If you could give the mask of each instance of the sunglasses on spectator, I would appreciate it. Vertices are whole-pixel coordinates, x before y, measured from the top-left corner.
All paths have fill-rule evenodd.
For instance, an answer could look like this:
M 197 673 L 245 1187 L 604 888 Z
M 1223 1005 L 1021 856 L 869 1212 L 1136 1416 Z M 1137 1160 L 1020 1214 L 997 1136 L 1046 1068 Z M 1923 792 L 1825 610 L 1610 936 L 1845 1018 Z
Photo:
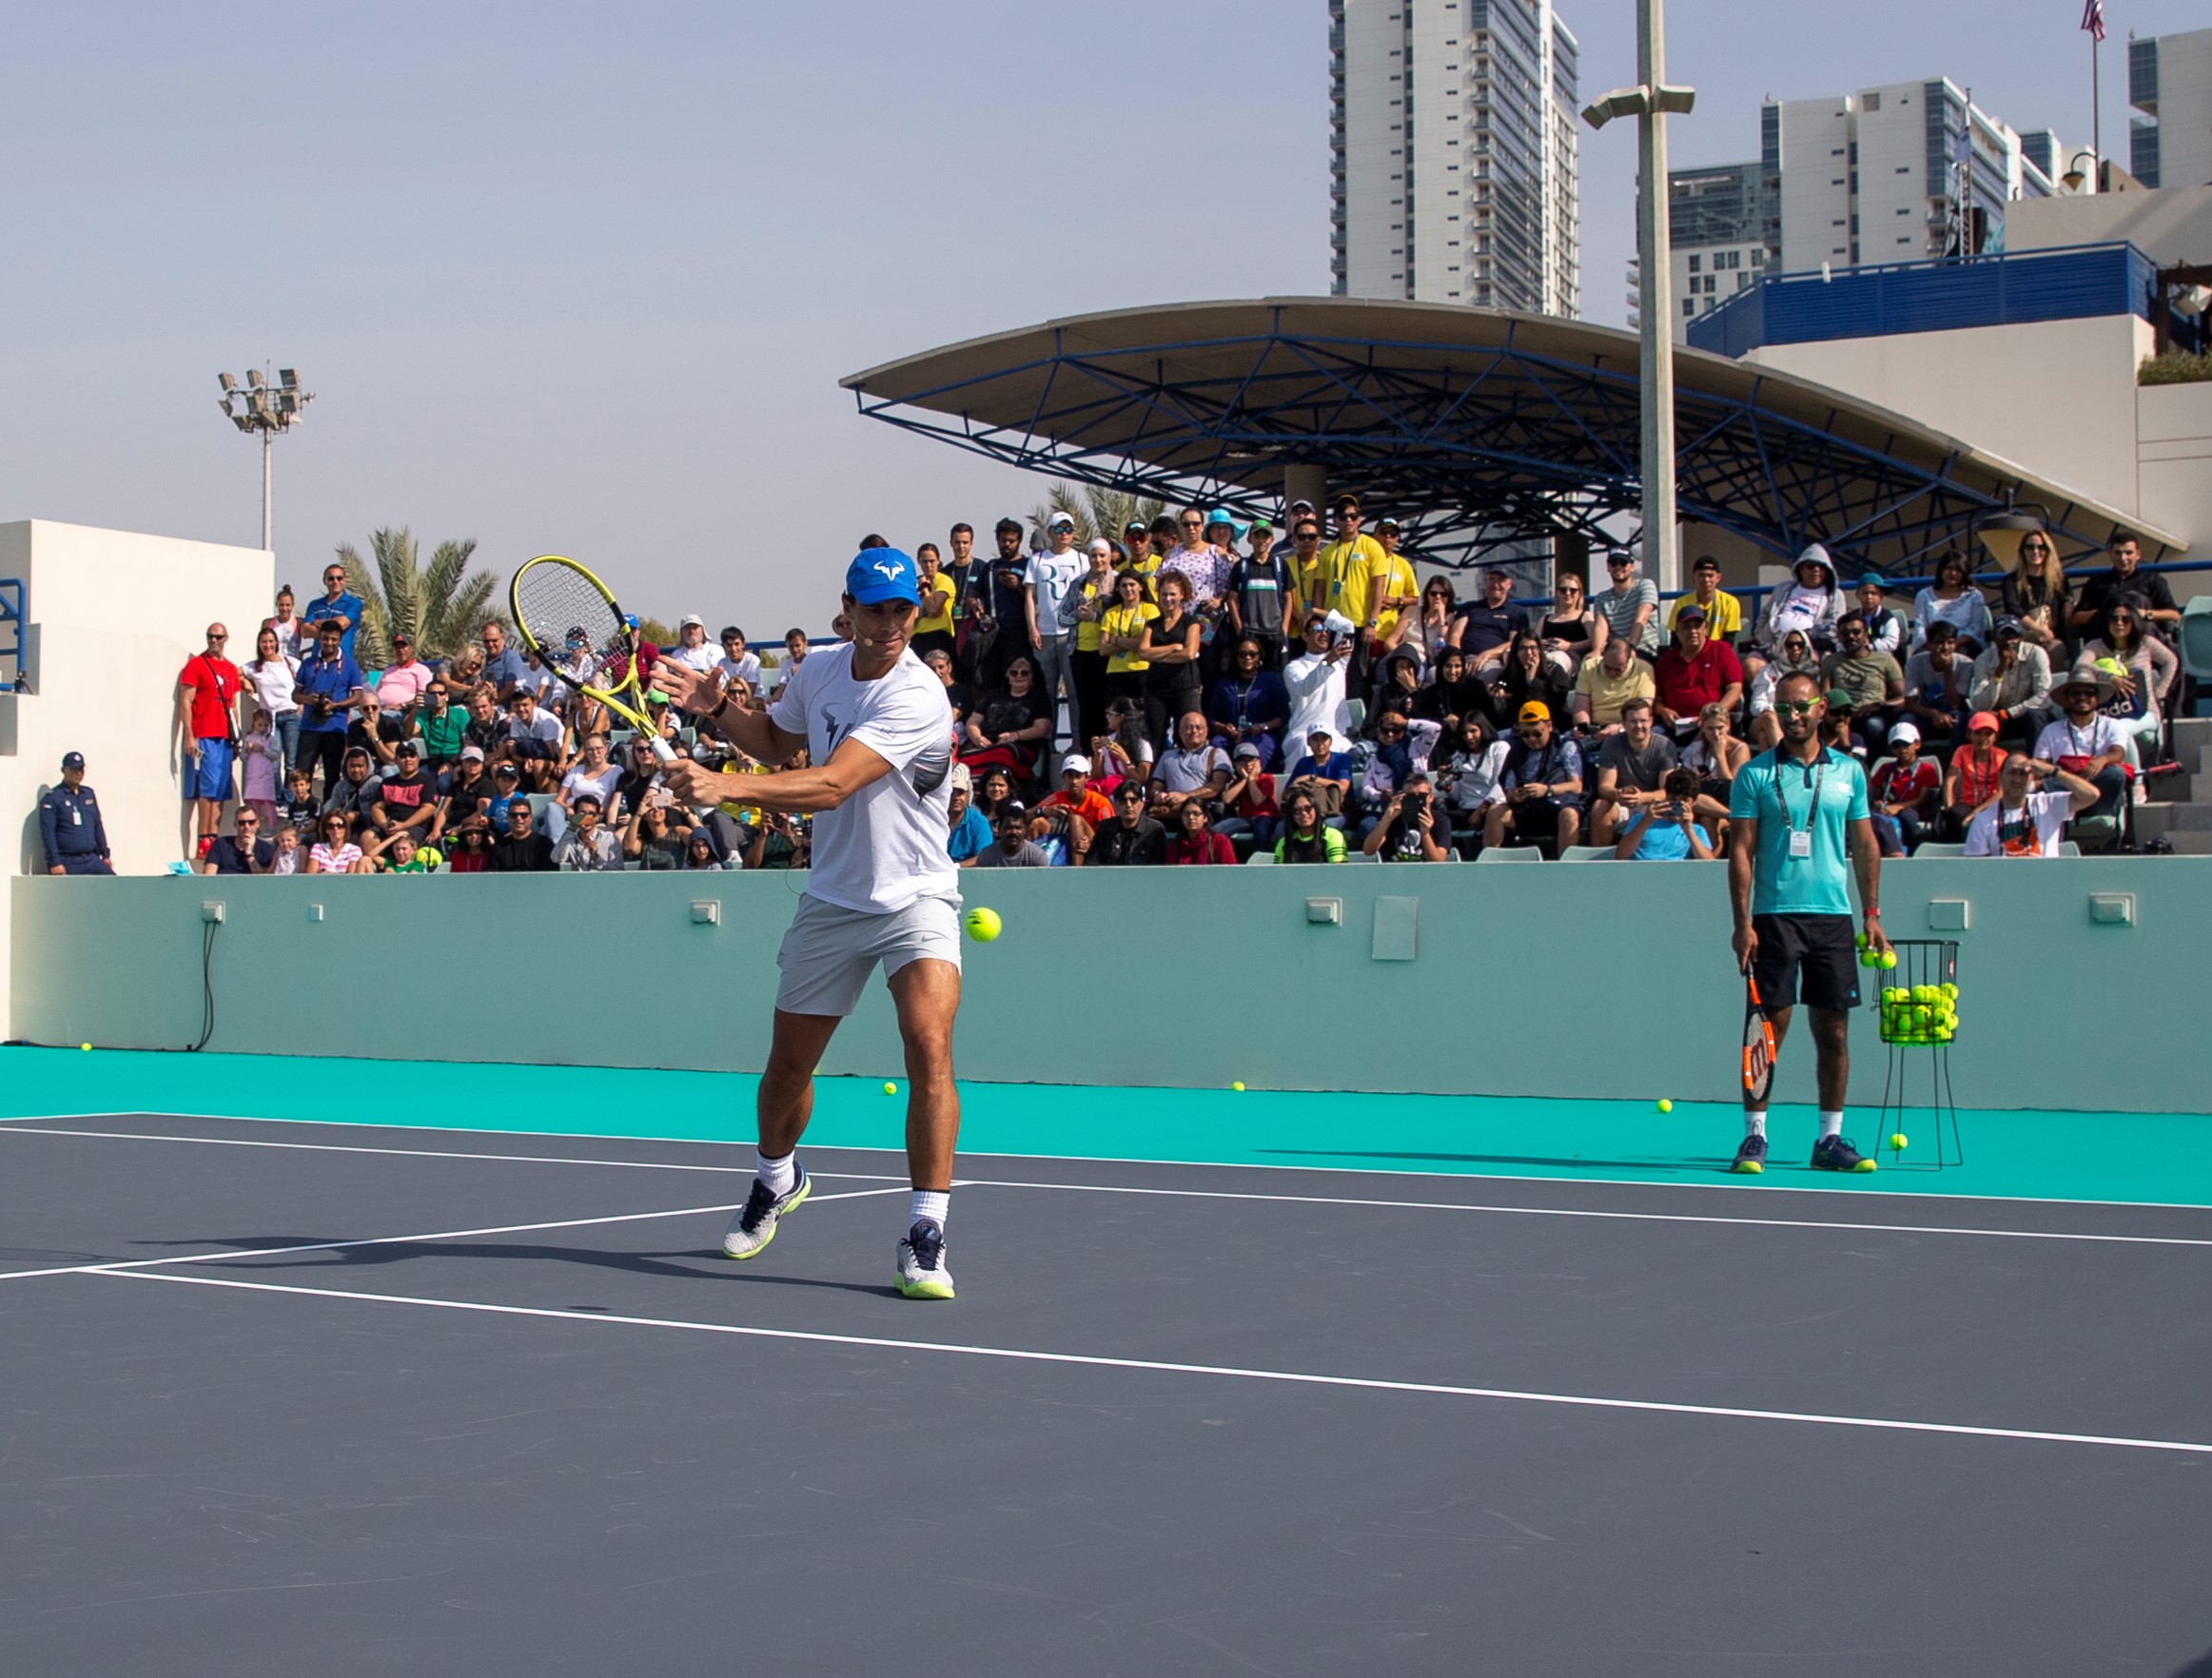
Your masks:
M 1378 737 L 1384 739 L 1400 738 L 1405 736 L 1406 731 L 1402 728 L 1384 728 L 1378 731 Z
M 1774 708 L 1778 713 L 1800 715 L 1811 713 L 1820 702 L 1804 700 L 1792 701 L 1776 700 Z

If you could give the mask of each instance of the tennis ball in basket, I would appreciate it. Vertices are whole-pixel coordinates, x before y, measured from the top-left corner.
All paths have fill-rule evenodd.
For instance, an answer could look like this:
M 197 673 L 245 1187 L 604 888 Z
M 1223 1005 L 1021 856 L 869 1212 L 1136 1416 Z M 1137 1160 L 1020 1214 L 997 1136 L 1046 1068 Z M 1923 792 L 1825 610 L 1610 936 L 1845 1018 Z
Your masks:
M 981 944 L 994 941 L 1002 931 L 1003 924 L 997 912 L 988 907 L 979 907 L 969 910 L 965 917 L 965 928 L 970 937 Z
M 1958 987 L 1955 983 L 1947 982 L 1938 987 L 1941 994 L 1946 1001 L 1954 1002 L 1958 999 L 1959 993 Z
M 1892 1133 L 1889 1140 L 1889 1144 L 1894 1151 L 1899 1152 L 1905 1151 L 1908 1145 L 1908 1138 L 1903 1132 Z
M 1891 949 L 1882 953 L 1879 965 L 1883 969 L 1894 969 L 1898 964 L 1898 959 L 1895 951 Z
M 1672 1113 L 1673 1103 L 1670 1099 L 1662 1098 L 1655 1102 L 1656 1111 L 1662 1114 Z
M 883 1085 L 883 1093 L 887 1096 L 895 1096 L 897 1092 L 897 1086 L 895 1083 L 887 1081 Z

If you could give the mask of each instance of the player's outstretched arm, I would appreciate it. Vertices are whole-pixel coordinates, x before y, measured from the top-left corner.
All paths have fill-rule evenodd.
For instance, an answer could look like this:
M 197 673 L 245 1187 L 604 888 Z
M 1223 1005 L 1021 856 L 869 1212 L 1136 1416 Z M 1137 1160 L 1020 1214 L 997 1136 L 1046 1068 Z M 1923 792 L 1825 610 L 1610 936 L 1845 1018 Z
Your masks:
M 692 714 L 734 748 L 762 762 L 783 762 L 808 743 L 805 738 L 775 726 L 767 712 L 745 709 L 721 691 L 714 677 L 663 658 L 655 665 L 651 686 L 678 708 Z
M 711 771 L 694 762 L 679 761 L 663 770 L 664 779 L 680 799 L 693 805 L 740 802 L 785 813 L 812 814 L 835 809 L 891 770 L 889 760 L 853 738 L 840 743 L 826 764 L 763 775 L 729 775 Z

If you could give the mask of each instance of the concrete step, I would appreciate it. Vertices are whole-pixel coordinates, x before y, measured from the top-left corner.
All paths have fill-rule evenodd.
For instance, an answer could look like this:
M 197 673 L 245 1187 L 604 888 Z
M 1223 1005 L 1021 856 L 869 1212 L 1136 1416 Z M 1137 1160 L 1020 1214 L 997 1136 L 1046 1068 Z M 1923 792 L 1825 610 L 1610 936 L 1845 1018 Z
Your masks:
M 2136 829 L 2140 839 L 2144 839 L 2182 832 L 2212 832 L 2212 804 L 2199 803 L 2160 804 L 2156 802 L 2137 807 L 2134 812 Z
M 2212 855 L 2212 831 L 2188 830 L 2170 833 L 2165 838 L 2176 854 L 2196 855 Z
M 2171 729 L 2176 753 L 2185 762 L 2194 762 L 2193 754 L 2212 746 L 2212 717 L 2174 718 Z

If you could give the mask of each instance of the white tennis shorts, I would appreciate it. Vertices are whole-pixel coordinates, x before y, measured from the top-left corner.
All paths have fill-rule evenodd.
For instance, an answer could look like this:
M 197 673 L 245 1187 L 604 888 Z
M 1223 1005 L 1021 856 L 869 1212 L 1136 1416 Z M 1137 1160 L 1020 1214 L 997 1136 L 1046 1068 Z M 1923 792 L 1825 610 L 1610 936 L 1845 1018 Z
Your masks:
M 904 908 L 889 914 L 849 909 L 805 895 L 780 946 L 777 963 L 781 976 L 774 1006 L 780 1011 L 797 1014 L 842 1017 L 852 1014 L 871 974 L 880 962 L 887 979 L 917 958 L 946 961 L 957 970 L 961 963 L 960 931 L 962 899 L 954 892 L 921 897 Z

